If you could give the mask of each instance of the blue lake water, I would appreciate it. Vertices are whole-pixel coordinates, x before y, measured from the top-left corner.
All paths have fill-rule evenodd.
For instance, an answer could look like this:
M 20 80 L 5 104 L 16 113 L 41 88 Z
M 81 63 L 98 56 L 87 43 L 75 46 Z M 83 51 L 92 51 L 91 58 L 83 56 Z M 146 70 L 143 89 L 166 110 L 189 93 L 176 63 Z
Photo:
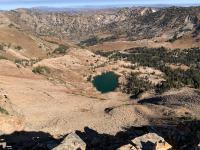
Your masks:
M 104 73 L 100 74 L 102 75 L 95 76 L 92 82 L 93 84 L 96 88 L 96 89 L 102 93 L 106 93 L 114 91 L 119 85 L 119 84 L 118 80 L 119 76 L 113 72 L 108 72 Z

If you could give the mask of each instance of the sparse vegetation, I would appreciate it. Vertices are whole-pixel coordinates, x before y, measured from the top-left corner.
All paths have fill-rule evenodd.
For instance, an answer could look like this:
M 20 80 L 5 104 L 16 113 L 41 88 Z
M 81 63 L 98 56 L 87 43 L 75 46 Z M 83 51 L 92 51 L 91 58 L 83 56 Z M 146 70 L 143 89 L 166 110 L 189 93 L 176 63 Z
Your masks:
M 0 50 L 4 50 L 4 46 L 0 44 Z
M 97 44 L 99 40 L 98 37 L 95 36 L 95 37 L 90 38 L 86 40 L 80 42 L 79 45 L 80 46 L 92 46 Z
M 37 63 L 39 60 L 40 59 L 29 59 L 31 60 L 23 59 L 16 59 L 15 62 L 15 64 L 20 65 L 24 67 L 33 66 L 33 64 Z
M 0 55 L 0 60 L 3 59 L 7 60 L 7 58 L 3 56 Z
M 14 27 L 15 25 L 11 23 L 7 26 L 10 28 Z
M 60 44 L 62 45 L 59 45 L 59 47 L 55 49 L 53 53 L 60 54 L 65 54 L 69 48 L 68 46 L 64 45 Z
M 1 107 L 0 108 L 0 113 L 7 115 L 9 115 L 8 111 Z
M 169 38 L 168 42 L 172 43 L 176 41 L 177 39 L 178 41 L 177 35 L 174 35 L 170 40 Z
M 20 46 L 16 46 L 15 49 L 17 50 L 21 50 L 24 49 Z
M 16 59 L 15 62 L 17 64 L 19 64 L 23 66 L 24 67 L 29 66 L 29 61 L 25 59 Z
M 38 66 L 34 68 L 33 68 L 32 72 L 38 74 L 49 74 L 50 73 L 50 69 L 48 67 L 44 66 Z
M 105 57 L 109 57 L 109 56 L 114 54 L 114 52 L 112 51 L 107 51 L 99 50 L 94 53 L 97 55 L 99 55 Z
M 165 80 L 167 81 L 164 81 L 160 84 L 154 87 L 155 91 L 159 93 L 162 93 L 172 88 L 180 88 L 186 86 L 193 87 L 191 88 L 199 89 L 200 87 L 200 50 L 199 48 L 195 48 L 182 50 L 177 49 L 177 50 L 170 51 L 167 49 L 162 47 L 160 48 L 139 48 L 131 49 L 124 51 L 127 53 L 113 52 L 96 52 L 99 54 L 105 57 L 109 57 L 111 59 L 118 60 L 122 60 L 131 62 L 134 64 L 138 64 L 138 66 L 143 66 L 152 67 L 162 71 L 165 75 Z M 186 70 L 180 69 L 182 68 L 175 69 L 169 68 L 171 67 L 166 66 L 166 64 L 181 64 L 185 65 L 189 67 L 190 68 Z M 135 94 L 135 84 L 134 86 L 128 85 L 124 85 L 129 89 L 124 90 L 122 90 L 130 94 L 130 90 L 134 92 L 132 93 L 137 95 L 137 91 Z M 132 75 L 127 79 L 131 81 L 132 80 L 137 83 L 135 76 Z M 141 82 L 143 82 L 144 81 L 140 81 L 142 85 L 146 86 L 147 85 Z M 146 90 L 147 90 L 152 87 L 147 86 Z M 139 90 L 141 86 L 136 84 L 138 86 Z M 142 91 L 144 91 L 145 87 Z
M 50 40 L 45 40 L 48 42 L 54 44 L 58 44 L 58 42 Z
M 121 86 L 121 90 L 126 93 L 129 94 L 133 95 L 130 97 L 132 98 L 138 98 L 140 94 L 152 88 L 152 86 L 149 82 L 142 79 L 139 79 L 136 73 L 131 73 L 130 75 L 126 77 L 126 82 L 127 80 L 126 84 Z
M 0 43 L 0 51 L 5 51 L 8 47 L 9 49 L 10 44 L 2 43 Z
M 103 38 L 99 38 L 96 36 L 90 38 L 86 40 L 80 42 L 79 45 L 80 46 L 82 47 L 87 46 L 92 46 L 97 44 L 100 43 L 111 41 L 113 41 L 117 39 L 117 35 L 112 35 L 114 36 L 110 36 Z
M 56 34 L 55 32 L 49 31 L 48 35 L 53 36 L 57 35 Z

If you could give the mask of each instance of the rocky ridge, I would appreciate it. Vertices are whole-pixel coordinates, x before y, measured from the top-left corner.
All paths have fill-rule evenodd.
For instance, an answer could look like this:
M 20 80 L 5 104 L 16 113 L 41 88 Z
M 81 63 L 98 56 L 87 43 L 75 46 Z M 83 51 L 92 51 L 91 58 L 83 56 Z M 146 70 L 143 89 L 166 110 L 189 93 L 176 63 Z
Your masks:
M 106 149 L 111 150 L 199 150 L 199 142 L 200 138 L 199 123 L 197 120 L 192 122 L 188 122 L 182 123 L 176 126 L 156 126 L 132 127 L 120 132 L 115 135 L 101 134 L 87 127 L 83 131 L 77 131 L 68 134 L 60 138 L 54 138 L 50 135 L 46 133 L 38 132 L 19 132 L 13 133 L 9 135 L 0 135 L 0 147 L 5 150 L 10 149 L 24 149 L 58 150 L 102 150 Z M 189 137 L 195 137 L 195 140 L 190 140 Z
M 74 40 L 82 40 L 87 39 L 91 37 L 103 35 L 111 35 L 119 37 L 125 37 L 133 40 L 150 38 L 159 37 L 163 36 L 169 38 L 179 38 L 186 34 L 191 34 L 195 37 L 198 37 L 199 26 L 200 26 L 199 16 L 200 8 L 198 7 L 180 8 L 182 7 L 172 7 L 168 8 L 159 9 L 147 8 L 125 8 L 108 11 L 103 12 L 103 11 L 92 13 L 74 13 L 72 14 L 68 12 L 47 12 L 36 10 L 23 9 L 13 10 L 5 13 L 13 22 L 21 26 L 22 29 L 25 30 L 30 31 L 39 35 L 52 35 L 57 36 L 61 38 L 66 37 L 70 38 Z

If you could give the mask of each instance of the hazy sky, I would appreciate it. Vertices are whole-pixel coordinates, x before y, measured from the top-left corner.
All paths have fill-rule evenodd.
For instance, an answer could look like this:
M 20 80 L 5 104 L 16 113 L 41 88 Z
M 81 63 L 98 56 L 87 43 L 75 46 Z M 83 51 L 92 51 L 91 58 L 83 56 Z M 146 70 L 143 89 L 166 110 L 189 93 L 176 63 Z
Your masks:
M 107 6 L 114 5 L 129 6 L 141 4 L 142 5 L 149 4 L 147 5 L 156 4 L 170 4 L 174 5 L 179 4 L 183 5 L 186 4 L 195 4 L 199 3 L 200 5 L 200 0 L 0 0 L 0 9 L 5 9 L 3 10 L 10 9 L 21 8 L 26 7 L 26 8 L 42 6 L 55 7 L 76 7 L 95 6 Z

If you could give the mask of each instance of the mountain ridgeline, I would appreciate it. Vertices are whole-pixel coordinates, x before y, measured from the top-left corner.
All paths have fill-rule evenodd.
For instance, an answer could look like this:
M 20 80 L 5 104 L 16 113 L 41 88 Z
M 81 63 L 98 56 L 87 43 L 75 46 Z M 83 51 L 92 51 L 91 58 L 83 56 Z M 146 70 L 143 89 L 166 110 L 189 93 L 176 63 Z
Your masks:
M 157 37 L 163 37 L 169 39 L 176 39 L 188 34 L 192 35 L 192 37 L 198 38 L 199 34 L 200 26 L 200 7 L 190 7 L 186 8 L 178 7 L 171 7 L 169 8 L 158 9 L 156 8 L 126 8 L 116 9 L 79 12 L 72 12 L 74 13 L 66 12 L 44 11 L 37 9 L 21 9 L 9 11 L 5 13 L 13 22 L 21 26 L 22 29 L 33 32 L 39 35 L 51 35 L 56 36 L 62 38 L 68 38 L 79 41 L 88 39 L 92 37 L 100 36 L 105 35 L 109 35 L 113 36 L 117 38 L 126 38 L 130 40 L 135 40 L 152 38 Z

